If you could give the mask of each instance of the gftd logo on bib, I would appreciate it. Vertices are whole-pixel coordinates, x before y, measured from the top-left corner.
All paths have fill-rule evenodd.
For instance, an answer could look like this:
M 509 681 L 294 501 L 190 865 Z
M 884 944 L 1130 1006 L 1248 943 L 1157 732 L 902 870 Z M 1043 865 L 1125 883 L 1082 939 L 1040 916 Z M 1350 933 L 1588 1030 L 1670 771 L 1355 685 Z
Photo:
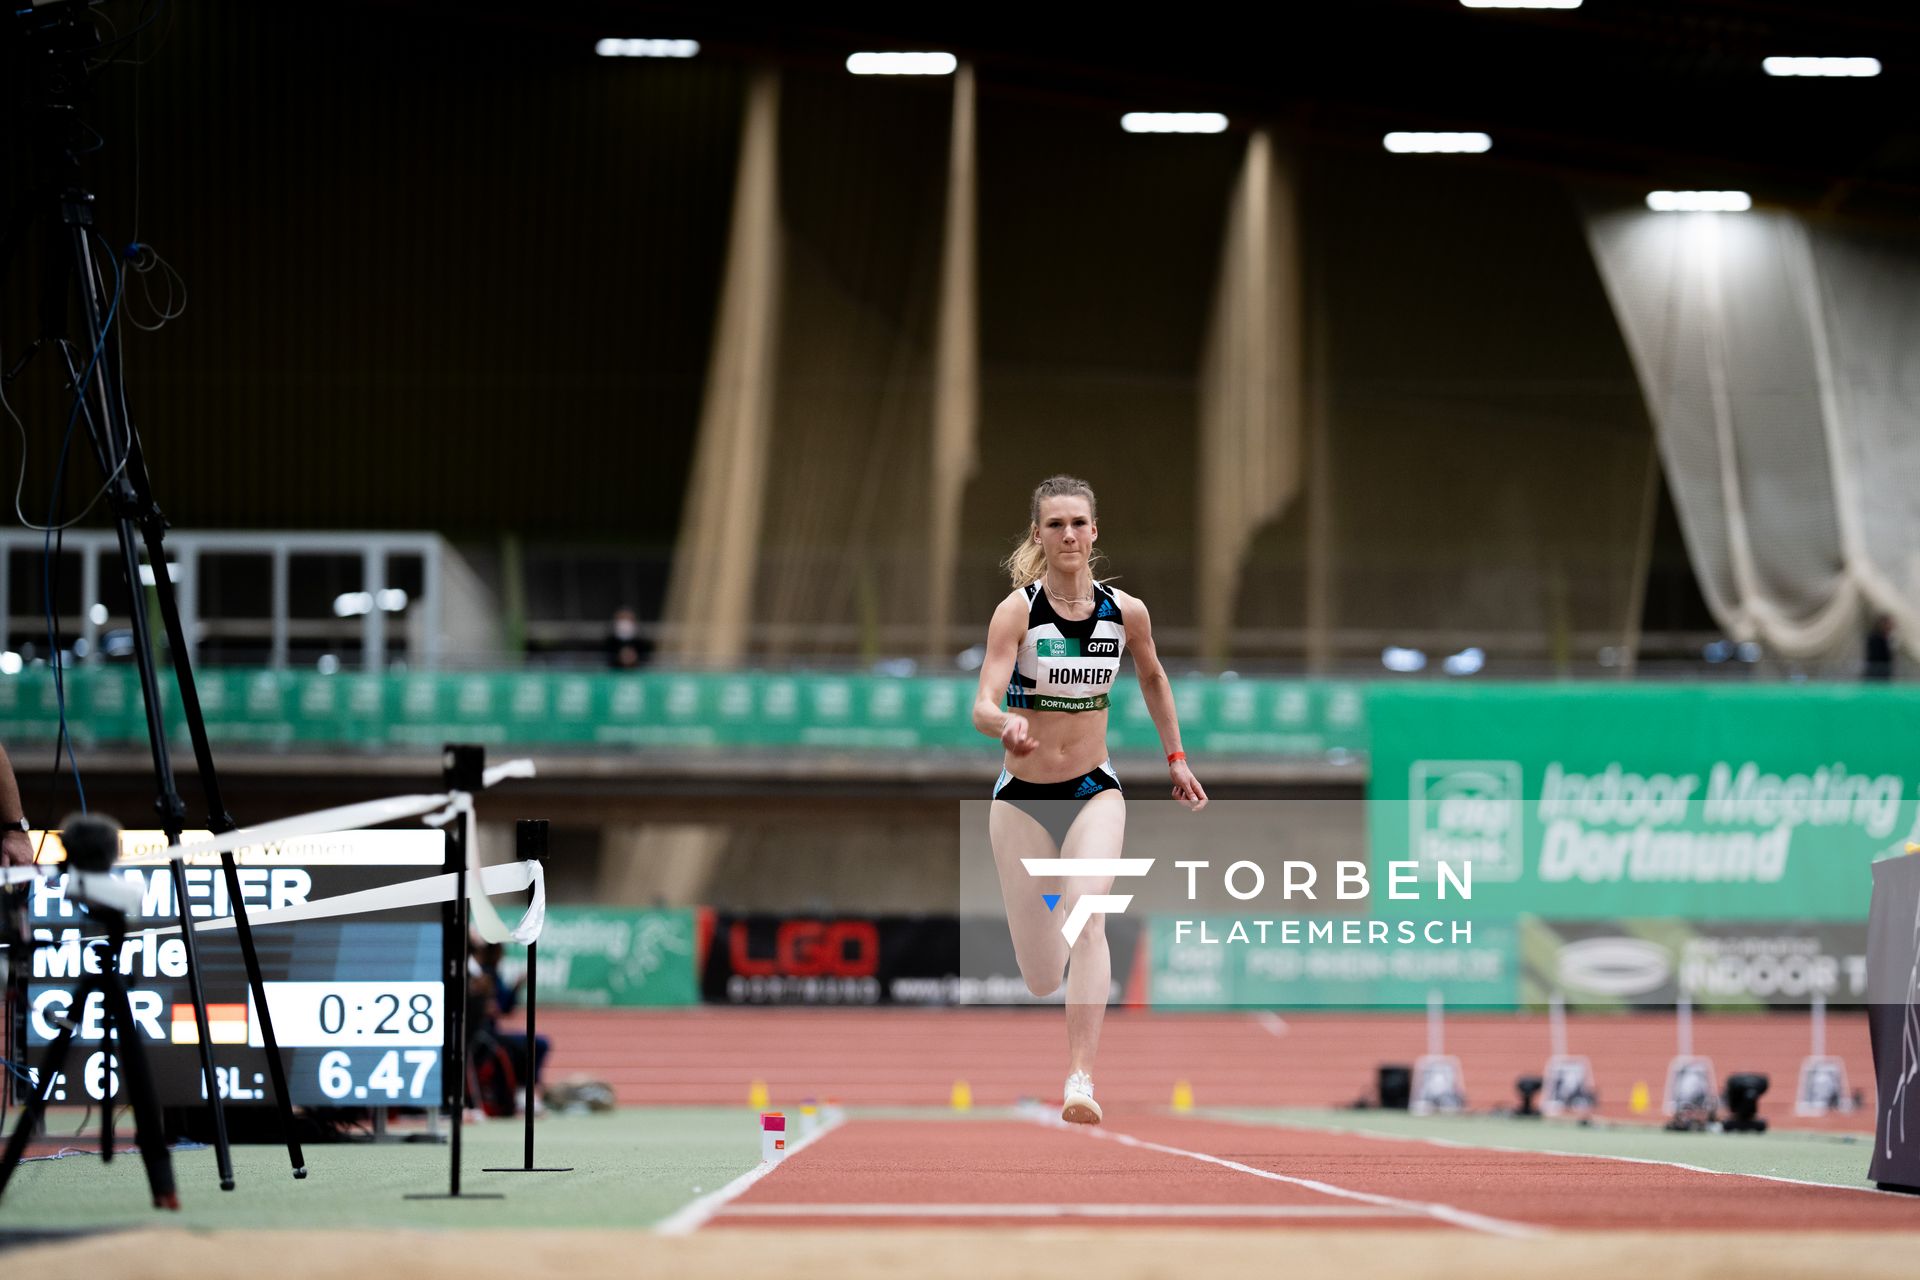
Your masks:
M 1100 877 L 1142 877 L 1150 872 L 1154 862 L 1153 858 L 1022 858 L 1022 863 L 1029 875 L 1037 877 L 1055 876 Z M 1100 894 L 1083 894 L 1078 897 L 1062 922 L 1061 931 L 1070 946 L 1076 943 L 1087 921 L 1095 914 L 1122 914 L 1130 904 L 1132 895 Z M 1050 912 L 1057 907 L 1060 895 L 1042 895 Z
M 1412 763 L 1409 781 L 1409 846 L 1427 874 L 1441 861 L 1457 867 L 1470 862 L 1475 882 L 1520 880 L 1523 868 L 1523 798 L 1521 765 L 1514 761 L 1469 761 L 1425 760 Z

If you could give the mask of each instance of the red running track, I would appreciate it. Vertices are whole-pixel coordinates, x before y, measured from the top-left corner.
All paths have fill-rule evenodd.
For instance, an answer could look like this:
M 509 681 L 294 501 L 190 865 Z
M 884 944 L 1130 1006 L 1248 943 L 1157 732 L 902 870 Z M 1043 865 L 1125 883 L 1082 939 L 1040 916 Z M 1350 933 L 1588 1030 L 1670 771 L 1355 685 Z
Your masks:
M 1072 1219 L 1085 1211 L 1131 1225 L 1354 1226 L 1443 1229 L 1522 1237 L 1550 1230 L 1913 1230 L 1920 1222 L 1920 1204 L 1909 1197 L 1608 1159 L 1439 1147 L 1432 1144 L 1167 1116 L 1139 1117 L 1120 1129 L 1091 1130 L 1011 1120 L 945 1121 L 855 1119 L 800 1151 L 716 1211 L 711 1224 L 737 1227 L 900 1224 L 1002 1227 Z
M 775 1102 L 830 1096 L 850 1105 L 946 1105 L 954 1080 L 966 1079 L 979 1106 L 1055 1097 L 1065 1076 L 1064 1020 L 1060 1009 L 928 1010 L 894 1009 L 822 1010 L 702 1008 L 666 1011 L 543 1010 L 539 1026 L 554 1041 L 547 1079 L 584 1075 L 610 1082 L 623 1105 L 743 1104 L 752 1081 L 765 1081 Z M 1095 1075 L 1102 1104 L 1129 1112 L 1166 1108 L 1176 1080 L 1190 1081 L 1199 1106 L 1342 1106 L 1371 1091 L 1376 1065 L 1411 1061 L 1426 1049 L 1426 1022 L 1422 1013 L 1177 1014 L 1115 1009 L 1107 1021 Z M 1810 1051 L 1808 1018 L 1781 1014 L 1695 1015 L 1694 1050 L 1712 1058 L 1719 1073 L 1762 1071 L 1774 1081 L 1763 1111 L 1776 1123 L 1870 1131 L 1871 1111 L 1795 1122 L 1790 1102 L 1801 1059 Z M 1667 1063 L 1677 1047 L 1671 1015 L 1570 1017 L 1570 1049 L 1593 1060 L 1603 1115 L 1626 1118 L 1632 1086 L 1644 1081 L 1657 1108 Z M 1515 1076 L 1540 1073 L 1550 1050 L 1544 1015 L 1451 1015 L 1445 1023 L 1445 1049 L 1461 1058 L 1470 1105 L 1481 1110 L 1512 1101 Z M 1827 1052 L 1845 1060 L 1851 1082 L 1871 1109 L 1874 1094 L 1865 1015 L 1835 1012 L 1828 1017 Z

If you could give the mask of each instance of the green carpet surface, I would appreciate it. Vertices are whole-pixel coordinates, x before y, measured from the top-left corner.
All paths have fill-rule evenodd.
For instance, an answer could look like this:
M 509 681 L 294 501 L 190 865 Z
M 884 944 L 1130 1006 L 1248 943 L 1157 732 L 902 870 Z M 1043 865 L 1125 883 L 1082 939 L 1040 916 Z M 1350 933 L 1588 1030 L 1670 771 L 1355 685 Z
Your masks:
M 463 1133 L 462 1191 L 503 1192 L 504 1200 L 420 1201 L 402 1199 L 407 1192 L 446 1192 L 450 1181 L 447 1144 L 308 1144 L 304 1149 L 310 1175 L 296 1182 L 284 1146 L 234 1146 L 235 1191 L 220 1191 L 213 1149 L 176 1150 L 172 1158 L 183 1208 L 176 1214 L 151 1209 L 143 1166 L 137 1155 L 120 1154 L 103 1167 L 93 1138 L 72 1141 L 93 1153 L 23 1163 L 0 1201 L 0 1244 L 10 1232 L 173 1226 L 195 1229 L 346 1227 L 412 1228 L 535 1227 L 636 1228 L 650 1226 L 705 1191 L 715 1190 L 759 1162 L 759 1133 L 755 1115 L 743 1108 L 628 1109 L 597 1115 L 543 1117 L 538 1121 L 536 1164 L 573 1166 L 572 1173 L 484 1173 L 482 1166 L 522 1164 L 525 1132 L 518 1120 L 494 1120 L 468 1126 Z M 131 1131 L 121 1130 L 122 1145 L 131 1145 Z

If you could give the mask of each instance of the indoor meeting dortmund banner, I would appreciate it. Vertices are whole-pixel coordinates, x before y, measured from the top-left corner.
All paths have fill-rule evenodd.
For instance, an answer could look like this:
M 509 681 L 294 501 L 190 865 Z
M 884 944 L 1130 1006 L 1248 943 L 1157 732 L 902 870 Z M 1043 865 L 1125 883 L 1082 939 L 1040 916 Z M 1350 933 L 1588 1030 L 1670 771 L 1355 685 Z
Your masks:
M 1531 914 L 1565 920 L 1634 917 L 1748 920 L 1865 920 L 1871 887 L 1870 864 L 1917 839 L 1915 802 L 1920 766 L 1908 728 L 1920 722 L 1920 691 L 1858 686 L 1457 685 L 1378 687 L 1368 695 L 1373 746 L 1369 801 L 1370 847 L 1377 875 L 1392 861 L 1416 861 L 1422 882 L 1434 880 L 1437 863 L 1472 864 L 1471 913 L 1486 919 Z

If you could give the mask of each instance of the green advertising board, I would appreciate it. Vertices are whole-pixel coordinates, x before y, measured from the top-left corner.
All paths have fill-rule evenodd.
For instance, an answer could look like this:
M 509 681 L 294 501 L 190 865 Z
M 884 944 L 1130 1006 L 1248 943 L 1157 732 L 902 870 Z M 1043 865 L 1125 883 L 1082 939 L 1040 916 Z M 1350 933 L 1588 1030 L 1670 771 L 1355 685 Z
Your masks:
M 970 723 L 976 680 L 968 676 L 889 676 L 824 672 L 520 672 L 362 674 L 207 668 L 196 675 L 210 736 L 218 744 L 382 748 L 436 747 L 447 740 L 605 750 L 762 748 L 867 751 L 960 750 L 993 753 L 995 745 Z M 1204 754 L 1343 758 L 1366 751 L 1363 686 L 1342 682 L 1185 678 L 1174 681 L 1186 748 Z M 73 740 L 82 747 L 145 743 L 145 723 L 137 676 L 125 665 L 79 666 L 66 675 L 66 714 Z M 53 740 L 59 724 L 59 706 L 50 672 L 39 667 L 0 680 L 0 737 L 11 743 Z M 1136 683 L 1129 681 L 1113 692 L 1108 744 L 1115 751 L 1157 751 L 1159 739 Z M 161 682 L 172 735 L 185 736 L 172 682 Z
M 1518 923 L 1521 1002 L 1542 1005 L 1556 992 L 1580 1008 L 1671 1006 L 1684 996 L 1697 1006 L 1747 1009 L 1804 1006 L 1819 998 L 1835 1005 L 1857 1004 L 1869 999 L 1866 921 L 1709 921 L 1669 917 L 1567 921 L 1525 916 Z
M 1650 917 L 1726 920 L 1864 920 L 1870 892 L 1870 864 L 1918 837 L 1914 799 L 1920 771 L 1909 729 L 1920 722 L 1920 690 L 1849 686 L 1737 686 L 1411 685 L 1375 687 L 1367 708 L 1373 744 L 1369 799 L 1370 855 L 1379 878 L 1390 861 L 1413 861 L 1430 882 L 1437 866 L 1471 867 L 1471 904 L 1459 908 L 1483 918 L 1513 918 L 1526 913 L 1557 920 Z
M 538 945 L 538 997 L 542 1005 L 586 1007 L 641 1007 L 684 1006 L 698 1003 L 695 912 L 683 909 L 634 909 L 567 907 L 550 907 Z M 524 949 L 515 947 L 509 953 L 524 961 Z

